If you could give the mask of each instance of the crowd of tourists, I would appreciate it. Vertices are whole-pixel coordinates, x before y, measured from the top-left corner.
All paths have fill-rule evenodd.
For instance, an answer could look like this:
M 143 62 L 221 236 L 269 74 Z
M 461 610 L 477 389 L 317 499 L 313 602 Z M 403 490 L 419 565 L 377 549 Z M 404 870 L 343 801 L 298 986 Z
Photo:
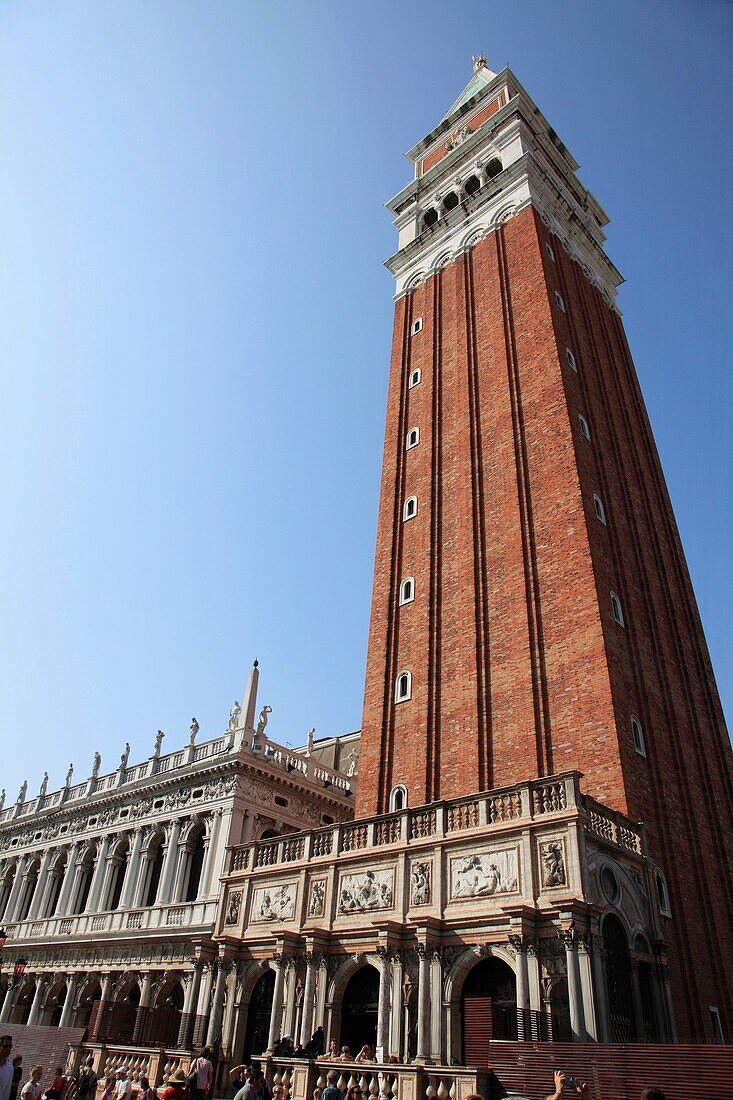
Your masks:
M 141 1077 L 135 1086 L 125 1066 L 100 1081 L 94 1069 L 94 1058 L 89 1056 L 76 1075 L 66 1074 L 62 1066 L 56 1066 L 43 1087 L 44 1066 L 33 1065 L 25 1082 L 21 1054 L 12 1055 L 13 1040 L 10 1035 L 0 1036 L 0 1100 L 97 1100 L 99 1085 L 104 1085 L 100 1100 L 134 1100 L 151 1100 L 208 1100 L 214 1077 L 211 1049 L 205 1045 L 186 1071 L 177 1068 L 167 1077 L 161 1090 L 152 1086 L 147 1077 Z M 261 1062 L 255 1059 L 231 1069 L 229 1078 L 234 1100 L 287 1100 L 285 1088 L 280 1084 L 268 1085 Z M 291 1036 L 284 1035 L 275 1046 L 275 1057 L 319 1058 L 324 1055 L 325 1039 L 323 1029 L 319 1027 L 305 1046 L 295 1043 Z M 316 1086 L 311 1100 L 363 1100 L 363 1090 L 358 1083 L 344 1089 L 339 1088 L 340 1072 L 331 1068 L 327 1074 L 325 1087 Z M 591 1100 L 589 1085 L 558 1070 L 554 1075 L 554 1090 L 545 1100 L 570 1100 L 578 1095 L 583 1100 Z M 354 1058 L 349 1047 L 331 1041 L 325 1059 L 337 1062 L 375 1062 L 376 1049 L 366 1043 Z M 652 1087 L 643 1089 L 640 1100 L 668 1100 L 661 1090 Z M 464 1100 L 485 1100 L 479 1094 L 470 1094 Z

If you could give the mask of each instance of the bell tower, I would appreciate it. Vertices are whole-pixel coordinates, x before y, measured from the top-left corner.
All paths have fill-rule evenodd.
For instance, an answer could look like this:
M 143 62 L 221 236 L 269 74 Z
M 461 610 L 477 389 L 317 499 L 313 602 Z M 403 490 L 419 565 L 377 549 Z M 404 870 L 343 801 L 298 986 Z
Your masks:
M 733 792 L 730 745 L 683 551 L 616 300 L 620 276 L 604 250 L 606 214 L 576 175 L 578 164 L 510 70 L 495 73 L 478 56 L 469 83 L 440 123 L 408 153 L 415 177 L 391 202 L 399 246 L 387 263 L 397 287 L 363 719 L 357 813 L 366 816 L 510 785 L 576 768 L 588 794 L 645 825 L 670 959 L 675 1010 L 685 1033 L 711 1039 L 710 1004 L 717 1007 L 731 1041 L 733 973 Z

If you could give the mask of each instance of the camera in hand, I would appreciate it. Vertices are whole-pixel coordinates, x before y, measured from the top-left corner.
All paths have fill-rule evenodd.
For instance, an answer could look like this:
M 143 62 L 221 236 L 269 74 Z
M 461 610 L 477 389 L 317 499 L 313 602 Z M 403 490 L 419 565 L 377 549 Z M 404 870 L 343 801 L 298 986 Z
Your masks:
M 565 1075 L 563 1083 L 564 1087 L 567 1087 L 573 1089 L 577 1088 L 577 1080 L 575 1076 L 569 1075 Z

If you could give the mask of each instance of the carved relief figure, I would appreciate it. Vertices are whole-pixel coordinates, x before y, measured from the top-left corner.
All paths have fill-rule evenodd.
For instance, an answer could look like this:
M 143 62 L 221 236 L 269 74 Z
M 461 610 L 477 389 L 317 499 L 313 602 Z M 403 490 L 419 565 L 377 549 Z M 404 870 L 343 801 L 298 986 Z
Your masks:
M 428 862 L 417 862 L 412 864 L 411 869 L 411 905 L 417 905 L 429 904 L 431 899 L 431 864 Z
M 339 909 L 341 913 L 363 912 L 369 910 L 391 908 L 393 903 L 393 875 L 391 870 L 372 871 L 368 870 L 364 872 L 342 876 L 340 884 Z
M 542 882 L 544 887 L 554 887 L 567 884 L 563 845 L 561 840 L 554 840 L 540 844 L 540 853 L 542 865 Z
M 325 907 L 325 880 L 316 880 L 312 882 L 308 910 L 309 917 L 318 917 L 323 916 Z
M 486 896 L 516 892 L 518 888 L 517 875 L 517 849 L 501 850 L 451 860 L 451 898 L 463 900 L 475 897 Z
M 292 919 L 295 907 L 296 889 L 295 883 L 288 883 L 273 889 L 262 887 L 254 891 L 252 912 L 254 921 L 264 921 L 287 920 Z
M 225 919 L 225 925 L 238 925 L 242 898 L 242 891 L 234 891 L 229 895 Z

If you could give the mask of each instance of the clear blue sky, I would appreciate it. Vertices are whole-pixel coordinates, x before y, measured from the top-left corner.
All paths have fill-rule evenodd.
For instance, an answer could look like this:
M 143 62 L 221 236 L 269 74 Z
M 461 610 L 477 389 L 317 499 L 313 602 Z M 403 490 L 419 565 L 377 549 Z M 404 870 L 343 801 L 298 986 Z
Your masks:
M 471 52 L 486 52 L 495 70 L 509 63 L 582 166 L 581 177 L 611 216 L 608 252 L 628 281 L 619 298 L 676 510 L 724 703 L 733 712 L 731 621 L 731 135 L 733 6 L 714 2 L 389 2 L 76 2 L 24 0 L 0 5 L 2 390 L 0 396 L 3 537 L 0 541 L 0 702 L 4 749 L 1 782 L 13 800 L 25 775 L 34 793 L 46 767 L 56 788 L 73 759 L 78 779 L 88 775 L 95 748 L 112 769 L 128 739 L 134 760 L 150 755 L 156 728 L 166 730 L 166 749 L 182 744 L 194 713 L 206 737 L 220 733 L 256 655 L 262 667 L 260 703 L 272 704 L 271 735 L 284 742 L 351 731 L 360 723 L 391 325 L 391 278 L 381 265 L 396 243 L 383 203 L 410 179 L 403 152 L 435 125 L 469 78 Z

